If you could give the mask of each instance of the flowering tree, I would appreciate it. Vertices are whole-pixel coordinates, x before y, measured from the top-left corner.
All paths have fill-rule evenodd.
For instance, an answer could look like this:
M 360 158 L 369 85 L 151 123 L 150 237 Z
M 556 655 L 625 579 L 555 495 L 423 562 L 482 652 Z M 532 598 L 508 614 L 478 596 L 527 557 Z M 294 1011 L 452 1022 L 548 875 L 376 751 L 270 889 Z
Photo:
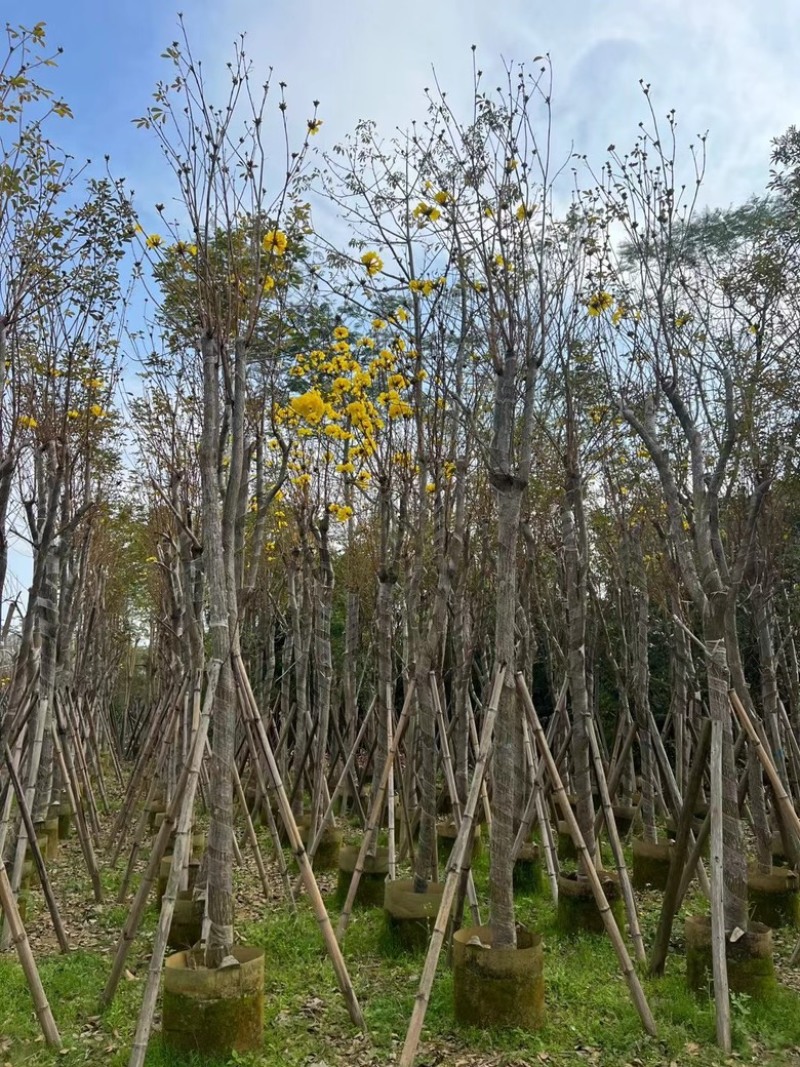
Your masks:
M 251 385 L 259 356 L 267 362 L 257 375 L 268 380 L 275 349 L 260 350 L 262 306 L 278 286 L 291 241 L 282 223 L 290 201 L 290 189 L 302 166 L 302 150 L 293 160 L 275 197 L 268 197 L 268 156 L 264 141 L 266 110 L 273 89 L 268 81 L 259 99 L 251 94 L 251 68 L 240 41 L 236 49 L 228 97 L 220 110 L 209 106 L 200 70 L 185 39 L 168 47 L 166 57 L 175 66 L 176 80 L 158 87 L 154 104 L 139 124 L 154 130 L 175 172 L 186 217 L 175 225 L 169 254 L 177 259 L 174 275 L 181 284 L 170 293 L 195 323 L 195 346 L 200 392 L 199 470 L 201 493 L 203 562 L 208 602 L 206 622 L 210 653 L 206 668 L 213 695 L 213 741 L 207 910 L 210 921 L 205 963 L 213 968 L 229 955 L 233 942 L 232 860 L 232 791 L 236 700 L 232 657 L 239 655 L 244 536 L 247 517 L 250 466 L 259 449 L 249 446 L 250 418 L 256 417 L 256 436 L 263 431 L 263 413 L 250 403 Z M 161 234 L 149 234 L 144 243 L 156 253 L 166 244 Z M 259 532 L 261 543 L 253 559 L 262 559 L 266 527 Z M 278 102 L 285 138 L 287 133 L 284 101 Z M 188 229 L 188 239 L 182 242 L 179 235 Z

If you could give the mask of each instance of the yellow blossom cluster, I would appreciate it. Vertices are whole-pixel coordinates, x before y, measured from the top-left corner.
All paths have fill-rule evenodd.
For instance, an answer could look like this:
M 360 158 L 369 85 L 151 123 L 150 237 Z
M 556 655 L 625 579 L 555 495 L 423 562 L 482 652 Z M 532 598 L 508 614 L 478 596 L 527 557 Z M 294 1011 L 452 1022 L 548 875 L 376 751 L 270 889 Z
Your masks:
M 437 222 L 441 216 L 441 210 L 434 204 L 430 204 L 424 201 L 420 201 L 414 208 L 412 214 L 417 219 L 420 226 L 424 226 L 428 222 Z
M 361 261 L 370 277 L 377 275 L 383 270 L 383 262 L 377 252 L 373 251 L 367 251 L 361 257 Z
M 338 521 L 343 522 L 350 518 L 353 514 L 353 509 L 348 505 L 341 505 L 337 503 L 332 503 L 328 505 L 328 510 L 334 519 Z
M 443 288 L 446 284 L 446 279 L 443 275 L 435 279 L 411 279 L 408 283 L 408 287 L 411 292 L 427 297 L 437 290 Z
M 271 229 L 265 233 L 262 239 L 262 250 L 267 254 L 272 254 L 276 256 L 282 256 L 286 253 L 288 246 L 288 238 L 284 231 L 277 229 Z
M 587 302 L 587 311 L 590 317 L 598 317 L 611 308 L 614 302 L 613 296 L 608 291 L 595 291 L 589 298 Z

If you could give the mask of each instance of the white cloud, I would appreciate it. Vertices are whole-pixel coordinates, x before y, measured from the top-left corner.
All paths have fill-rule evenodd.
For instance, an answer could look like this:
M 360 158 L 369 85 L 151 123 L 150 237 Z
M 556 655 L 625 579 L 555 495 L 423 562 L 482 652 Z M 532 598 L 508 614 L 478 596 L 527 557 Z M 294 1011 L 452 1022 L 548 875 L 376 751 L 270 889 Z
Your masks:
M 768 169 L 769 141 L 800 115 L 800 90 L 793 66 L 800 38 L 793 0 L 700 0 L 565 0 L 560 4 L 514 0 L 492 5 L 482 0 L 442 0 L 435 4 L 414 0 L 399 3 L 386 0 L 298 0 L 290 5 L 252 0 L 227 0 L 191 22 L 193 36 L 204 38 L 206 60 L 225 61 L 227 45 L 239 29 L 246 29 L 249 53 L 288 83 L 291 106 L 304 114 L 312 98 L 320 98 L 327 145 L 351 131 L 359 118 L 375 119 L 385 134 L 424 117 L 424 87 L 432 84 L 432 66 L 453 100 L 467 107 L 471 88 L 471 44 L 478 45 L 478 60 L 492 86 L 501 71 L 500 59 L 531 59 L 535 53 L 550 52 L 554 63 L 557 142 L 565 150 L 571 142 L 599 163 L 609 140 L 620 146 L 633 144 L 639 120 L 648 117 L 638 84 L 639 76 L 650 82 L 658 115 L 676 107 L 683 146 L 709 128 L 709 163 L 704 200 L 726 204 L 762 189 Z

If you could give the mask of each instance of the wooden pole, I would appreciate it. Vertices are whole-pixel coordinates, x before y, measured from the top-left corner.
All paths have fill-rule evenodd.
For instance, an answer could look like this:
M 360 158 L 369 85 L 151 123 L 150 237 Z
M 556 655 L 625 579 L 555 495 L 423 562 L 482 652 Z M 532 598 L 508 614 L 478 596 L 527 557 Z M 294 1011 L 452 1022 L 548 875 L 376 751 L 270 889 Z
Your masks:
M 471 842 L 473 821 L 481 791 L 492 742 L 492 737 L 499 699 L 506 674 L 506 669 L 504 665 L 497 674 L 484 719 L 483 730 L 464 814 L 450 857 L 444 889 L 421 977 L 408 1030 L 399 1061 L 399 1067 L 412 1067 L 427 1009 L 438 963 L 443 945 L 449 917 L 462 871 Z
M 608 835 L 616 865 L 628 919 L 628 923 L 636 957 L 639 964 L 647 961 L 632 888 L 622 846 L 617 829 L 601 756 L 596 734 L 594 719 L 590 716 L 587 722 L 587 732 L 594 765 L 595 777 L 600 793 L 602 809 L 604 813 Z
M 10 938 L 15 947 L 33 999 L 38 1020 L 47 1044 L 57 1049 L 61 1049 L 61 1039 L 40 979 L 33 954 L 20 916 L 2 856 L 0 856 L 0 902 L 10 934 Z
M 26 802 L 24 789 L 16 769 L 12 753 L 6 743 L 5 748 L 5 758 L 10 778 L 27 834 L 32 856 L 36 867 L 58 942 L 62 953 L 69 953 L 69 944 L 45 865 L 38 844 L 29 808 Z
M 440 739 L 445 777 L 452 806 L 453 818 L 456 830 L 460 829 L 462 814 L 456 785 L 452 759 L 448 741 L 446 723 L 438 691 L 438 687 L 435 672 L 430 673 L 430 684 L 440 732 Z M 466 889 L 474 926 L 480 926 L 481 922 L 477 894 L 471 867 L 471 845 L 467 853 L 470 860 L 466 877 Z M 456 915 L 457 921 L 461 916 Z
M 731 690 L 729 694 L 730 703 L 765 772 L 782 815 L 794 834 L 800 844 L 800 820 L 782 782 L 774 763 L 765 748 L 751 718 L 735 691 Z
M 710 819 L 711 832 L 710 885 L 712 960 L 716 1014 L 716 1028 L 717 1042 L 726 1054 L 731 1052 L 730 1007 L 727 971 L 723 873 L 723 737 L 724 723 L 715 718 L 712 722 L 711 744 Z
M 270 776 L 276 789 L 279 807 L 290 844 L 303 876 L 303 882 L 318 924 L 340 988 L 352 1021 L 366 1032 L 366 1024 L 351 981 L 310 863 L 306 854 L 266 731 L 255 700 L 241 655 L 237 653 L 232 658 L 236 681 L 249 712 L 251 724 L 263 750 Z
M 682 885 L 686 854 L 689 844 L 689 833 L 695 805 L 703 782 L 711 736 L 711 723 L 707 718 L 703 724 L 694 754 L 685 790 L 683 807 L 678 824 L 669 872 L 664 892 L 659 924 L 651 952 L 648 973 L 658 976 L 663 974 L 675 914 L 680 906 L 680 890 Z
M 337 939 L 340 943 L 347 928 L 363 870 L 365 859 L 377 830 L 389 779 L 391 768 L 410 717 L 415 685 L 413 677 L 409 684 L 404 703 L 391 746 L 388 752 L 377 791 L 371 800 L 368 822 L 364 834 L 345 903 L 341 912 L 336 932 Z
M 185 764 L 161 826 L 155 840 L 149 860 L 136 894 L 129 910 L 117 948 L 110 975 L 100 999 L 101 1007 L 107 1007 L 111 1002 L 122 974 L 126 958 L 137 932 L 151 890 L 156 878 L 172 829 L 182 810 L 184 792 L 191 790 L 193 800 L 203 758 L 219 671 L 219 663 L 211 663 L 209 668 L 203 712 L 192 742 L 189 759 Z
M 541 756 L 545 760 L 558 803 L 565 820 L 591 886 L 602 920 L 616 952 L 623 975 L 628 985 L 630 994 L 645 1029 L 652 1036 L 656 1036 L 656 1025 L 637 974 L 617 925 L 572 809 L 540 722 L 522 674 L 518 672 L 515 678 L 518 693 L 528 716 Z

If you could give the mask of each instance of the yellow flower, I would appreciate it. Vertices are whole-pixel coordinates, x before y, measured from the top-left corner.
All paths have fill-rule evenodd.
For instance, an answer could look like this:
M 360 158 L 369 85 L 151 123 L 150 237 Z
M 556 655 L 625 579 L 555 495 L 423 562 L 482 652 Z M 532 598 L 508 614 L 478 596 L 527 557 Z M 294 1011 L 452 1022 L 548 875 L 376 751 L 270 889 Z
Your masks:
M 159 247 L 162 243 L 162 239 L 160 235 L 155 233 L 148 236 L 146 240 L 146 247 L 149 249 L 154 249 Z
M 196 257 L 198 252 L 197 244 L 189 244 L 186 248 L 187 254 L 193 257 Z
M 104 384 L 102 380 L 98 378 L 93 378 L 86 381 L 85 384 L 88 389 L 94 390 L 98 390 L 102 388 Z
M 625 318 L 628 313 L 626 308 L 621 304 L 616 307 L 611 316 L 611 321 L 614 326 L 618 326 L 621 320 Z
M 345 505 L 341 505 L 334 503 L 328 504 L 328 510 L 337 521 L 343 522 L 352 516 L 353 512 L 352 507 Z
M 406 310 L 402 307 L 398 307 L 394 313 L 394 317 L 398 322 L 405 323 L 408 319 L 408 314 Z
M 441 216 L 441 212 L 438 208 L 423 201 L 417 204 L 413 211 L 413 216 L 418 219 L 420 225 L 424 225 L 427 221 L 436 222 Z
M 333 336 L 335 340 L 340 341 L 346 340 L 349 336 L 349 329 L 341 324 L 333 329 Z
M 505 167 L 506 173 L 511 173 L 517 169 L 518 165 L 518 161 L 514 158 L 509 158 L 506 160 Z
M 375 251 L 366 251 L 361 257 L 361 262 L 366 268 L 368 274 L 372 277 L 381 272 L 383 268 L 383 262 L 379 256 Z
M 316 118 L 307 120 L 307 130 L 310 135 L 315 136 L 319 131 L 323 122 L 323 120 Z
M 436 491 L 436 487 L 435 483 L 430 483 L 430 482 L 426 484 L 426 493 L 432 494 Z
M 288 246 L 288 241 L 286 233 L 281 230 L 272 229 L 266 232 L 262 239 L 262 248 L 265 253 L 272 253 L 277 256 L 281 256 L 285 254 Z
M 290 400 L 290 406 L 297 415 L 314 425 L 320 422 L 325 412 L 325 404 L 318 390 L 313 389 L 300 396 L 294 397 Z
M 99 404 L 95 403 L 96 404 L 91 405 L 89 409 L 90 414 L 94 417 L 97 418 L 105 417 L 107 413 L 104 410 Z
M 68 419 L 75 420 L 79 419 L 81 417 L 81 413 L 78 410 L 72 409 L 67 412 Z
M 612 306 L 613 302 L 613 298 L 611 294 L 606 291 L 598 291 L 591 295 L 588 301 L 587 306 L 588 314 L 592 317 L 598 317 Z
M 451 199 L 450 195 L 446 190 L 441 190 L 436 193 L 434 197 L 436 203 L 442 206 L 446 205 Z
M 38 426 L 38 422 L 34 417 L 26 415 L 20 415 L 17 421 L 19 426 L 24 429 L 36 429 Z
M 372 325 L 375 330 L 380 330 L 386 328 L 387 324 L 385 320 L 378 318 L 374 318 L 372 321 Z
M 678 315 L 675 320 L 675 326 L 679 329 L 691 322 L 693 317 L 691 314 L 692 313 L 684 312 Z
M 344 462 L 336 465 L 335 469 L 337 473 L 350 474 L 354 473 L 355 468 L 353 462 Z
M 155 556 L 149 556 L 145 559 L 147 563 L 154 563 L 158 562 L 157 557 Z
M 266 276 L 263 282 L 262 287 L 262 292 L 267 293 L 275 288 L 275 281 L 274 277 L 270 276 Z
M 398 398 L 391 401 L 388 406 L 387 413 L 390 419 L 403 418 L 411 417 L 413 413 L 413 409 L 407 402 L 403 401 Z
M 310 484 L 312 479 L 310 473 L 304 473 L 293 479 L 293 484 L 298 487 L 302 488 Z

